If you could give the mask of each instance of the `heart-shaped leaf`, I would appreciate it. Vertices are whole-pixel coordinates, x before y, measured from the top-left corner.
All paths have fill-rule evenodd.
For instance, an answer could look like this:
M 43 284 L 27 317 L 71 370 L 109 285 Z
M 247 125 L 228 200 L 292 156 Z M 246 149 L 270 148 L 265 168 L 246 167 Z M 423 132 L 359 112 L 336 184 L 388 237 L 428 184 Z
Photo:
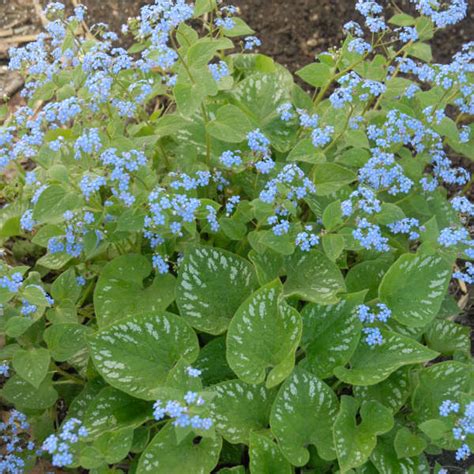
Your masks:
M 395 319 L 404 324 L 411 327 L 418 327 L 427 325 L 438 313 L 446 293 L 451 276 L 451 265 L 440 256 L 433 255 L 404 254 L 391 266 L 385 275 L 379 287 L 379 299 L 390 308 Z
M 91 357 L 98 371 L 109 384 L 135 397 L 150 400 L 155 399 L 155 392 L 166 379 L 168 372 L 183 358 L 191 363 L 197 358 L 199 350 L 197 337 L 194 332 L 183 319 L 176 315 L 167 313 L 135 315 L 127 318 L 100 331 L 89 339 Z
M 178 278 L 177 297 L 176 301 L 181 315 L 196 329 L 213 334 L 220 334 L 226 330 L 230 320 L 239 306 L 251 293 L 257 284 L 255 274 L 251 264 L 244 259 L 234 254 L 220 249 L 207 247 L 196 247 L 187 252 L 181 265 Z
M 385 433 L 392 429 L 394 422 L 391 410 L 375 401 L 363 402 L 359 410 L 359 402 L 350 396 L 342 396 L 340 410 L 334 423 L 334 435 L 335 443 L 339 465 L 341 472 L 346 472 L 353 468 L 361 466 L 367 461 L 377 443 L 377 435 Z M 361 421 L 358 423 L 356 418 L 359 412 Z
M 425 362 L 433 359 L 439 355 L 437 352 L 431 350 L 420 344 L 411 338 L 381 329 L 381 333 L 384 341 L 382 345 L 370 346 L 363 341 L 360 343 L 350 362 L 351 368 L 338 367 L 334 370 L 334 374 L 342 381 L 354 385 L 374 385 L 386 379 L 389 375 L 402 366 L 412 364 Z
M 253 384 L 260 384 L 266 379 L 267 369 L 272 368 L 266 382 L 268 387 L 275 386 L 288 376 L 294 365 L 294 355 L 301 337 L 302 327 L 301 317 L 297 311 L 286 303 L 281 297 L 282 286 L 278 279 L 273 282 L 256 291 L 240 306 L 230 324 L 227 336 L 227 359 L 231 368 L 241 380 Z
M 194 442 L 194 435 L 190 434 L 178 444 L 173 427 L 169 424 L 160 430 L 142 454 L 139 461 L 136 473 L 139 474 L 207 474 L 211 472 L 217 464 L 222 444 L 222 439 L 219 435 L 212 438 L 204 437 L 198 442 Z
M 249 445 L 249 435 L 252 430 L 256 431 L 263 430 L 268 428 L 270 412 L 273 399 L 276 394 L 274 390 L 269 390 L 262 386 L 250 385 L 238 380 L 231 380 L 214 386 L 213 391 L 215 395 L 211 403 L 211 418 L 214 420 L 217 432 L 222 435 L 224 439 L 234 444 L 241 443 Z
M 13 367 L 19 376 L 32 385 L 37 389 L 38 389 L 48 372 L 50 360 L 50 354 L 48 350 L 43 348 L 32 348 L 28 350 L 20 350 L 15 353 L 12 362 Z
M 320 457 L 326 460 L 335 459 L 336 455 L 332 433 L 333 423 L 338 411 L 338 402 L 335 393 L 323 382 L 305 370 L 297 368 L 289 378 L 284 382 L 279 391 L 272 408 L 270 423 L 273 432 L 277 438 L 281 449 L 285 457 L 295 466 L 304 466 L 309 460 L 310 456 L 307 446 L 310 444 L 315 445 Z
M 99 325 L 104 327 L 127 316 L 148 312 L 165 310 L 174 299 L 175 278 L 171 275 L 157 275 L 151 284 L 145 288 L 143 282 L 150 274 L 152 270 L 152 266 L 148 259 L 143 256 L 131 254 L 117 257 L 103 268 L 94 291 L 94 306 Z
M 298 296 L 302 299 L 308 301 L 321 304 L 332 304 L 337 303 L 340 299 L 337 294 L 345 291 L 345 286 L 344 279 L 337 265 L 322 253 L 317 251 L 309 252 L 297 252 L 288 260 L 287 267 L 287 280 L 285 283 L 285 296 Z
M 253 432 L 250 435 L 249 457 L 250 459 L 249 466 L 251 474 L 292 474 L 293 470 L 289 462 L 284 458 L 278 445 L 271 439 L 267 436 Z

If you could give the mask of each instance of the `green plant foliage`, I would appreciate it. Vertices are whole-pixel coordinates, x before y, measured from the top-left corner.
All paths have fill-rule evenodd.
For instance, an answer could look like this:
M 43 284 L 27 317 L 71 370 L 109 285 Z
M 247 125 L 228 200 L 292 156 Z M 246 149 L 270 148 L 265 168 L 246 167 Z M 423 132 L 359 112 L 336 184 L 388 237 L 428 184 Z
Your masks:
M 354 1 L 360 22 L 345 24 L 345 39 L 295 73 L 258 51 L 260 41 L 234 8 L 219 0 L 154 0 L 125 25 L 127 51 L 105 24 L 89 28 L 81 5 L 71 11 L 54 2 L 46 8 L 47 34 L 21 48 L 12 48 L 10 68 L 23 76 L 25 106 L 0 108 L 0 246 L 0 401 L 2 405 L 0 472 L 89 472 L 93 474 L 395 474 L 446 473 L 430 457 L 448 449 L 461 462 L 474 452 L 474 381 L 469 327 L 460 323 L 474 277 L 472 177 L 462 164 L 474 159 L 472 44 L 468 44 L 446 65 L 433 64 L 430 41 L 440 28 L 457 23 L 466 15 L 464 0 L 445 2 L 410 0 L 412 15 L 401 12 L 394 2 Z

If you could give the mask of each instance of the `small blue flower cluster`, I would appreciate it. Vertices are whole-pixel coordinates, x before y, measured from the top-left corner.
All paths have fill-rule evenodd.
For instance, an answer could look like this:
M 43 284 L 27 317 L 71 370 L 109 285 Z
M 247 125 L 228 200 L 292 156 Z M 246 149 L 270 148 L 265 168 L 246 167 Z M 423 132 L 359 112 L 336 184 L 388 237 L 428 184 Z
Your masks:
M 230 216 L 234 211 L 236 207 L 239 203 L 241 199 L 239 195 L 234 195 L 236 196 L 231 196 L 227 201 L 225 208 L 226 212 L 226 216 Z
M 212 419 L 206 417 L 202 417 L 197 414 L 192 414 L 194 408 L 202 407 L 205 404 L 204 399 L 196 392 L 188 391 L 184 397 L 184 403 L 175 400 L 169 401 L 163 405 L 162 400 L 157 400 L 153 406 L 153 415 L 155 420 L 159 421 L 165 418 L 166 416 L 173 419 L 173 425 L 179 427 L 190 427 L 201 430 L 208 430 L 212 427 L 213 423 Z
M 385 236 L 383 238 L 380 226 L 370 223 L 365 217 L 357 220 L 357 228 L 353 230 L 352 234 L 362 247 L 368 250 L 376 250 L 380 252 L 384 252 L 389 251 L 388 240 Z
M 288 234 L 290 226 L 289 222 L 286 218 L 289 214 L 288 207 L 296 209 L 298 202 L 310 193 L 314 193 L 317 189 L 310 179 L 306 177 L 303 171 L 296 164 L 286 164 L 276 177 L 268 181 L 264 188 L 260 193 L 259 198 L 262 202 L 273 205 L 275 209 L 275 215 L 269 217 L 267 223 L 272 225 L 274 234 L 279 235 Z
M 402 193 L 405 194 L 409 192 L 413 185 L 413 181 L 406 177 L 401 166 L 395 162 L 395 155 L 390 153 L 379 152 L 375 149 L 372 150 L 374 154 L 364 166 L 359 171 L 359 181 L 369 186 L 378 191 L 385 190 L 390 194 L 394 195 Z
M 130 188 L 132 179 L 132 173 L 137 172 L 140 168 L 144 168 L 147 164 L 147 159 L 143 152 L 136 150 L 125 151 L 120 153 L 114 147 L 104 151 L 100 156 L 100 161 L 106 166 L 111 168 L 109 176 L 109 180 L 112 184 L 111 188 L 112 194 L 129 208 L 135 201 L 135 196 L 130 192 Z
M 469 217 L 473 217 L 474 215 L 474 204 L 473 204 L 465 197 L 461 196 L 457 196 L 453 198 L 452 197 L 451 202 L 452 208 L 458 212 L 465 215 Z
M 0 376 L 7 378 L 9 377 L 9 369 L 10 369 L 9 365 L 7 361 L 4 361 L 0 363 Z
M 371 33 L 376 33 L 384 31 L 387 27 L 384 19 L 382 15 L 383 14 L 383 10 L 382 6 L 375 1 L 367 0 L 358 0 L 356 4 L 355 9 L 365 17 L 365 23 L 367 27 Z
M 409 239 L 413 240 L 417 240 L 420 236 L 419 232 L 424 230 L 423 226 L 421 226 L 419 221 L 414 218 L 405 218 L 394 222 L 388 225 L 388 227 L 392 233 L 397 234 L 407 234 Z
M 0 422 L 0 437 L 2 448 L 0 455 L 0 473 L 23 474 L 25 463 L 25 458 L 30 457 L 34 455 L 35 446 L 33 442 L 27 439 L 28 436 L 27 431 L 30 427 L 25 415 L 14 409 L 10 411 L 7 422 Z
M 63 216 L 66 224 L 65 235 L 53 237 L 48 241 L 48 249 L 51 254 L 65 252 L 71 256 L 76 258 L 80 256 L 84 248 L 83 240 L 84 236 L 91 228 L 90 226 L 95 222 L 95 217 L 91 212 L 87 211 L 82 214 L 82 218 L 79 212 L 66 211 Z M 101 235 L 99 231 L 96 231 L 97 240 L 101 240 Z
M 75 418 L 71 418 L 65 422 L 64 422 L 58 435 L 50 435 L 44 442 L 41 449 L 52 455 L 52 462 L 53 466 L 62 467 L 67 466 L 73 463 L 73 454 L 71 451 L 72 447 L 80 440 L 88 436 L 88 430 L 83 426 L 81 421 Z
M 453 278 L 455 278 L 463 281 L 467 283 L 468 284 L 474 284 L 474 265 L 470 262 L 466 262 L 465 272 L 457 271 L 453 273 Z
M 464 413 L 462 417 L 459 414 L 461 408 L 459 403 L 448 400 L 444 400 L 440 406 L 439 412 L 442 417 L 447 417 L 453 414 L 458 415 L 455 422 L 455 426 L 452 430 L 454 439 L 463 443 L 456 451 L 456 460 L 461 461 L 467 459 L 471 454 L 471 450 L 468 444 L 465 442 L 468 436 L 474 435 L 474 402 L 467 403 L 464 409 Z
M 307 252 L 309 251 L 319 243 L 320 239 L 317 235 L 312 232 L 313 229 L 311 225 L 305 226 L 305 231 L 298 233 L 295 240 L 295 243 L 302 251 Z
M 254 164 L 257 171 L 263 174 L 267 174 L 274 168 L 275 164 L 271 157 L 270 145 L 270 141 L 263 134 L 258 128 L 248 133 L 247 137 L 249 149 L 254 153 L 255 157 L 260 159 Z
M 291 120 L 294 116 L 292 112 L 293 107 L 291 103 L 284 103 L 277 108 L 277 112 L 279 115 L 281 120 L 285 122 L 287 122 Z
M 258 37 L 254 36 L 249 36 L 244 39 L 244 47 L 243 45 L 244 50 L 250 51 L 261 46 L 261 41 Z
M 345 105 L 353 102 L 356 92 L 359 100 L 366 101 L 379 96 L 386 91 L 386 87 L 383 83 L 373 80 L 364 79 L 355 72 L 351 71 L 338 79 L 339 87 L 330 95 L 329 99 L 332 105 L 336 109 L 342 109 Z
M 223 152 L 220 157 L 219 160 L 226 168 L 230 168 L 237 167 L 241 165 L 242 165 L 242 159 L 240 155 L 240 151 L 239 150 L 233 151 L 230 150 Z
M 381 211 L 381 202 L 377 199 L 376 194 L 372 189 L 364 186 L 360 186 L 350 194 L 349 198 L 341 203 L 341 208 L 343 216 L 348 217 L 352 215 L 356 209 L 370 215 Z
M 449 6 L 444 10 L 442 10 L 439 1 L 425 0 L 410 0 L 411 3 L 415 4 L 415 8 L 423 14 L 430 17 L 437 28 L 444 28 L 450 25 L 456 24 L 465 18 L 467 13 L 467 2 L 464 0 L 451 0 L 448 2 L 443 2 L 443 4 L 447 4 Z
M 209 66 L 208 67 L 215 81 L 217 82 L 224 78 L 229 76 L 230 74 L 227 64 L 223 61 L 218 62 L 220 63 L 214 64 L 209 64 Z
M 98 128 L 93 128 L 84 131 L 82 135 L 78 137 L 74 144 L 74 155 L 75 159 L 80 159 L 83 153 L 90 154 L 99 152 L 102 146 L 101 140 L 99 134 Z
M 361 322 L 365 324 L 374 324 L 377 322 L 386 323 L 391 316 L 391 310 L 383 303 L 377 303 L 378 313 L 373 312 L 370 307 L 364 304 L 358 305 L 355 309 L 357 315 Z M 363 331 L 366 335 L 366 343 L 371 346 L 383 344 L 383 337 L 378 327 L 364 327 Z
M 218 13 L 219 17 L 215 21 L 216 27 L 225 29 L 230 30 L 234 28 L 235 22 L 232 17 L 234 15 L 239 11 L 234 5 L 227 5 L 229 6 L 224 6 L 220 8 Z
M 6 289 L 12 293 L 17 293 L 21 287 L 23 283 L 23 277 L 20 272 L 16 272 L 9 276 L 5 275 L 0 278 L 0 288 Z

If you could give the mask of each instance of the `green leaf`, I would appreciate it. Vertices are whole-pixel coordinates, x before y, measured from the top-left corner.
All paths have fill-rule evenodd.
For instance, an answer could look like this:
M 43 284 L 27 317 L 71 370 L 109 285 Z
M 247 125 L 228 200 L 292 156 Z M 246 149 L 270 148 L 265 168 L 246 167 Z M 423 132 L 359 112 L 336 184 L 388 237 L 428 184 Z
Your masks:
M 428 63 L 432 61 L 432 50 L 430 44 L 419 42 L 415 42 L 408 50 L 408 54 L 413 57 L 420 59 Z
M 182 357 L 191 363 L 197 358 L 199 350 L 198 340 L 194 332 L 183 319 L 176 315 L 168 313 L 146 313 L 127 318 L 100 331 L 94 336 L 89 338 L 90 353 L 95 366 L 104 379 L 111 385 L 133 396 L 152 401 L 155 397 L 154 393 L 165 380 L 168 373 Z
M 176 302 L 182 317 L 186 319 L 191 325 L 199 330 L 213 334 L 219 334 L 224 332 L 238 307 L 251 293 L 256 286 L 256 277 L 251 264 L 246 260 L 234 254 L 217 248 L 203 247 L 194 247 L 186 253 L 179 270 Z
M 401 458 L 414 457 L 422 454 L 427 446 L 425 439 L 413 433 L 412 433 L 408 428 L 404 427 L 397 431 L 394 443 L 394 447 L 398 457 Z
M 342 381 L 354 385 L 374 385 L 389 377 L 389 375 L 402 366 L 412 364 L 425 362 L 434 359 L 439 354 L 418 343 L 411 338 L 381 329 L 384 343 L 376 346 L 369 346 L 364 340 L 360 343 L 350 362 L 351 368 L 338 367 L 334 370 L 334 374 Z
M 277 110 L 280 105 L 291 100 L 291 90 L 293 83 L 291 76 L 279 73 L 269 74 L 256 73 L 249 76 L 238 84 L 234 89 L 232 93 L 232 103 L 242 109 L 262 132 L 270 141 L 273 147 L 282 151 L 286 151 L 291 143 L 292 137 L 296 137 L 296 127 L 292 128 L 287 126 L 282 127 L 280 118 Z
M 306 354 L 306 358 L 303 362 L 305 368 L 322 379 L 330 377 L 335 367 L 346 364 L 354 352 L 360 339 L 361 322 L 353 310 L 354 306 L 363 302 L 365 293 L 360 293 L 333 305 L 307 304 L 302 311 L 303 329 L 302 346 Z
M 391 433 L 379 438 L 375 449 L 371 456 L 371 461 L 375 466 L 379 473 L 402 474 L 418 474 L 430 472 L 430 467 L 423 456 L 416 458 L 406 458 L 400 459 L 397 455 L 394 446 L 394 441 Z
M 190 47 L 187 52 L 188 67 L 193 69 L 193 73 L 200 67 L 206 67 L 211 59 L 216 55 L 218 51 L 233 48 L 233 44 L 232 41 L 226 38 L 212 39 L 208 37 L 204 37 L 199 40 Z M 197 83 L 197 79 L 195 76 L 194 79 Z
M 147 420 L 152 418 L 152 408 L 151 404 L 133 397 L 111 387 L 108 386 L 96 393 L 96 389 L 92 391 L 92 396 L 85 400 L 82 410 L 82 418 L 84 425 L 87 429 L 89 439 L 94 439 L 105 433 L 120 430 L 124 428 L 134 428 L 139 426 Z
M 323 87 L 329 83 L 332 77 L 332 69 L 327 65 L 323 63 L 312 63 L 295 72 L 303 81 L 314 87 Z
M 43 348 L 32 348 L 28 350 L 21 350 L 16 352 L 13 358 L 12 363 L 14 369 L 18 375 L 37 389 L 38 389 L 48 373 L 50 358 L 50 354 L 48 350 Z
M 231 104 L 227 104 L 218 109 L 216 114 L 216 118 L 207 124 L 207 129 L 210 135 L 225 142 L 235 143 L 239 143 L 246 139 L 247 134 L 253 129 L 253 127 L 247 115 L 239 108 Z
M 114 464 L 123 460 L 129 453 L 132 445 L 133 437 L 133 429 L 126 428 L 119 431 L 106 433 L 102 435 L 93 443 L 92 448 L 96 449 L 105 464 Z
M 471 332 L 469 327 L 447 320 L 441 320 L 435 319 L 429 327 L 428 331 L 425 333 L 425 337 L 427 344 L 430 348 L 439 352 L 445 355 L 452 355 L 456 351 L 461 351 L 466 353 L 470 353 L 471 345 L 470 334 Z
M 329 259 L 324 255 L 318 251 L 314 250 L 310 252 L 296 252 L 289 260 L 287 266 L 287 278 L 284 292 L 285 296 L 291 296 L 295 295 L 306 301 L 322 304 L 332 304 L 337 303 L 340 299 L 338 295 L 346 290 L 343 277 L 338 267 Z
M 227 337 L 227 358 L 229 365 L 239 378 L 247 383 L 256 384 L 262 383 L 266 379 L 267 387 L 272 387 L 282 382 L 289 374 L 293 368 L 295 353 L 301 337 L 302 327 L 301 317 L 297 311 L 285 303 L 281 296 L 282 284 L 277 280 L 254 292 L 238 309 L 229 326 Z M 272 368 L 267 377 L 266 377 L 268 368 Z
M 344 249 L 345 244 L 345 240 L 342 235 L 334 234 L 326 234 L 322 236 L 321 240 L 324 251 L 330 260 L 336 261 L 342 253 Z
M 283 456 L 279 447 L 272 439 L 262 434 L 252 432 L 250 435 L 249 458 L 250 458 L 249 463 L 250 474 L 292 474 L 293 472 L 291 465 Z
M 254 250 L 249 251 L 248 257 L 252 262 L 254 264 L 258 280 L 261 285 L 264 285 L 274 280 L 280 276 L 284 262 L 284 257 L 281 255 L 268 249 L 263 253 L 258 253 Z
M 0 393 L 1 396 L 8 402 L 14 405 L 19 410 L 43 410 L 52 406 L 56 401 L 59 395 L 53 387 L 51 380 L 47 378 L 43 380 L 39 387 L 35 387 L 18 376 L 14 374 L 6 383 Z
M 194 364 L 194 366 L 202 371 L 201 379 L 204 385 L 213 385 L 228 380 L 234 379 L 235 375 L 228 365 L 226 357 L 226 350 L 225 337 L 221 336 L 212 340 L 201 349 L 198 360 Z
M 131 254 L 120 256 L 111 261 L 102 269 L 94 291 L 94 306 L 99 325 L 104 327 L 125 317 L 134 314 L 165 310 L 174 299 L 175 278 L 171 274 L 161 275 L 156 275 L 152 282 L 145 289 L 144 281 L 152 271 L 152 265 L 145 256 Z
M 194 16 L 197 17 L 201 16 L 213 10 L 217 7 L 216 0 L 196 0 L 194 8 Z
M 343 218 L 341 206 L 341 202 L 338 200 L 329 204 L 325 209 L 322 215 L 322 221 L 325 228 L 330 232 L 343 223 Z
M 43 337 L 54 360 L 61 362 L 68 360 L 80 352 L 87 349 L 86 335 L 91 333 L 92 329 L 84 325 L 73 323 L 60 323 L 58 324 L 54 324 L 46 329 L 43 335 Z
M 401 13 L 402 14 L 397 14 L 393 16 L 389 19 L 388 22 L 397 26 L 410 26 L 415 25 L 416 21 L 417 20 L 413 17 L 407 14 Z
M 219 455 L 222 445 L 222 438 L 217 435 L 214 439 L 206 437 L 195 443 L 193 434 L 188 435 L 182 442 L 178 444 L 176 438 L 173 427 L 169 424 L 161 429 L 141 455 L 136 472 L 136 474 L 144 474 L 148 473 L 157 474 L 206 474 L 211 472 L 218 463 Z
M 353 392 L 355 397 L 361 400 L 367 401 L 372 400 L 377 401 L 391 409 L 396 414 L 402 407 L 404 405 L 410 394 L 410 388 L 409 371 L 404 366 L 390 375 L 388 378 L 377 384 L 368 386 L 357 386 L 353 387 Z
M 230 380 L 217 385 L 213 386 L 212 390 L 215 395 L 212 400 L 210 406 L 211 417 L 215 423 L 216 431 L 226 440 L 234 444 L 242 443 L 248 445 L 249 443 L 249 436 L 252 431 L 260 431 L 268 428 L 271 407 L 275 394 L 275 390 L 268 390 L 262 386 L 250 385 L 238 380 Z
M 347 184 L 356 180 L 358 175 L 349 169 L 334 163 L 323 163 L 315 165 L 313 173 L 314 178 L 313 181 L 316 186 L 316 194 L 320 196 L 331 194 L 338 190 Z
M 449 427 L 442 420 L 436 419 L 431 419 L 433 420 L 428 420 L 418 425 L 419 429 L 425 434 L 432 440 L 436 441 L 445 436 L 449 430 Z
M 233 29 L 223 29 L 224 34 L 229 37 L 245 36 L 252 35 L 256 32 L 250 28 L 245 22 L 244 20 L 239 17 L 233 17 L 232 20 L 234 23 Z
M 71 268 L 59 275 L 55 280 L 51 286 L 51 295 L 56 303 L 68 300 L 76 302 L 80 296 L 82 291 L 80 286 L 78 285 L 77 280 L 76 274 L 73 268 Z
M 338 403 L 336 395 L 327 385 L 308 372 L 297 368 L 289 378 L 283 383 L 273 404 L 270 421 L 272 431 L 278 439 L 280 447 L 285 457 L 295 466 L 304 466 L 310 459 L 308 445 L 313 444 L 316 448 L 319 456 L 326 460 L 334 460 L 336 456 L 332 432 L 333 423 L 338 411 Z
M 395 319 L 409 327 L 418 327 L 427 325 L 438 313 L 446 293 L 451 276 L 451 265 L 441 257 L 436 255 L 404 254 L 392 265 L 383 278 L 379 288 L 379 299 L 390 308 Z
M 468 393 L 470 389 L 470 381 L 472 374 L 472 369 L 464 364 L 454 361 L 446 361 L 424 368 L 419 372 L 418 379 L 418 384 L 413 393 L 412 402 L 413 410 L 418 421 L 421 422 L 431 419 L 439 418 L 439 408 L 442 402 L 447 399 L 456 400 L 459 396 L 459 394 L 464 392 Z
M 310 138 L 302 138 L 295 146 L 290 152 L 287 157 L 287 161 L 300 161 L 314 164 L 321 163 L 325 162 L 326 159 L 323 153 L 322 153 L 315 148 Z
M 356 292 L 368 289 L 367 300 L 375 299 L 377 296 L 378 287 L 384 275 L 392 263 L 391 256 L 386 256 L 375 259 L 362 262 L 353 266 L 347 273 L 345 282 L 346 282 L 348 292 Z
M 350 396 L 342 396 L 341 401 L 340 410 L 334 422 L 334 436 L 338 462 L 342 472 L 346 472 L 351 469 L 365 464 L 377 443 L 377 435 L 385 433 L 391 430 L 394 422 L 392 414 L 390 410 L 379 403 L 375 401 L 362 402 L 360 409 L 360 415 L 361 421 L 357 422 L 356 418 L 359 410 L 359 402 Z
M 66 211 L 78 208 L 81 204 L 81 199 L 76 192 L 67 192 L 61 185 L 51 185 L 42 192 L 35 206 L 32 218 L 40 224 L 45 223 L 60 223 L 64 221 L 63 215 Z

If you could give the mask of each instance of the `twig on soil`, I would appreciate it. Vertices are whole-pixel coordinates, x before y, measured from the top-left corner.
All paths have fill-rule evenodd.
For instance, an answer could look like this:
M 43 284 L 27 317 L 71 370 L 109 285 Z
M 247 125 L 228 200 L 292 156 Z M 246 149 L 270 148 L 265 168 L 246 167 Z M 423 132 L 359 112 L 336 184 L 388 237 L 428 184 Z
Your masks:
M 22 88 L 24 84 L 24 79 L 19 76 L 14 76 L 11 80 L 6 86 L 4 90 L 2 91 L 3 99 L 8 99 L 10 98 Z
M 41 23 L 45 28 L 47 26 L 49 22 L 47 18 L 45 16 L 43 12 L 43 9 L 39 1 L 40 0 L 33 0 L 33 3 L 35 10 L 36 13 L 41 22 Z
M 23 43 L 35 41 L 40 33 L 34 33 L 36 34 L 22 35 L 14 36 L 12 37 L 3 39 L 2 42 L 10 44 L 21 43 Z M 50 36 L 44 36 L 47 38 Z

